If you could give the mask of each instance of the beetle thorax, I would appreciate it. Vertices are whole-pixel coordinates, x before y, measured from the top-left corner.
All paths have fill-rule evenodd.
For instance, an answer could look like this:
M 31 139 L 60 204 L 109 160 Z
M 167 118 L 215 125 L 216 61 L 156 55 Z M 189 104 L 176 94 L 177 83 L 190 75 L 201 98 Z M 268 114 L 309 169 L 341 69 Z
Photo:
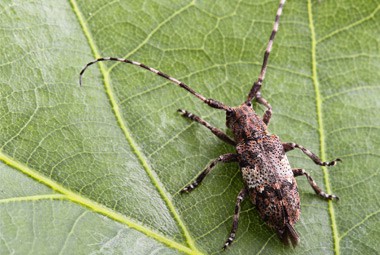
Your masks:
M 226 123 L 227 127 L 231 129 L 234 135 L 235 140 L 238 144 L 245 141 L 252 140 L 256 140 L 266 135 L 267 135 L 267 130 L 266 132 L 267 127 L 260 117 L 256 113 L 252 108 L 244 103 L 244 104 L 234 108 L 227 112 L 226 119 Z

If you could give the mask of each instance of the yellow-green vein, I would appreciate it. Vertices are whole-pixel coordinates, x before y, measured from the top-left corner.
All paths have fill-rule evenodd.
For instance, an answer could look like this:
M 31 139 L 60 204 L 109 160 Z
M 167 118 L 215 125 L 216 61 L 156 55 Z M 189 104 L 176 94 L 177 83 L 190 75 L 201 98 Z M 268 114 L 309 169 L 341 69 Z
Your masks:
M 320 141 L 320 153 L 322 161 L 325 161 L 326 158 L 325 153 L 325 144 L 324 129 L 322 109 L 322 101 L 319 86 L 319 82 L 317 72 L 316 46 L 316 37 L 312 12 L 312 5 L 311 0 L 308 0 L 308 9 L 309 27 L 311 35 L 311 39 L 312 73 L 312 81 L 314 86 L 316 101 L 316 106 L 318 126 Z M 328 203 L 328 208 L 331 220 L 331 225 L 333 237 L 335 254 L 339 255 L 340 251 L 340 246 L 338 230 L 336 222 L 334 207 L 331 199 Z M 323 168 L 324 180 L 327 193 L 331 193 L 331 189 L 328 170 L 324 166 Z
M 126 139 L 133 151 L 136 156 L 140 162 L 164 201 L 167 205 L 176 222 L 182 230 L 186 240 L 192 252 L 197 254 L 201 254 L 195 246 L 195 243 L 185 225 L 182 221 L 171 200 L 148 164 L 146 159 L 140 151 L 137 145 L 131 135 L 124 121 L 114 93 L 110 84 L 109 73 L 105 68 L 105 66 L 100 62 L 100 70 L 104 78 L 104 83 L 105 89 L 117 121 L 121 129 L 124 134 Z M 90 47 L 95 57 L 99 59 L 100 55 L 98 50 L 83 16 L 75 0 L 71 0 L 72 7 L 77 17 L 90 46 Z
M 146 227 L 139 223 L 132 220 L 124 215 L 113 210 L 107 207 L 66 188 L 60 184 L 47 177 L 43 175 L 37 171 L 19 162 L 5 154 L 0 151 L 0 161 L 3 161 L 4 163 L 42 183 L 61 194 L 62 198 L 64 197 L 68 200 L 81 205 L 90 209 L 95 212 L 102 214 L 114 220 L 126 225 L 131 228 L 135 229 L 145 234 L 145 235 L 153 238 L 160 242 L 185 253 L 190 254 L 198 255 L 202 253 L 193 250 L 158 233 Z M 49 198 L 52 199 L 53 195 L 48 195 Z
M 63 200 L 68 198 L 65 195 L 61 194 L 44 194 L 42 195 L 35 195 L 19 197 L 14 197 L 2 199 L 0 200 L 0 204 L 10 203 L 15 202 L 28 202 L 32 201 L 49 200 Z

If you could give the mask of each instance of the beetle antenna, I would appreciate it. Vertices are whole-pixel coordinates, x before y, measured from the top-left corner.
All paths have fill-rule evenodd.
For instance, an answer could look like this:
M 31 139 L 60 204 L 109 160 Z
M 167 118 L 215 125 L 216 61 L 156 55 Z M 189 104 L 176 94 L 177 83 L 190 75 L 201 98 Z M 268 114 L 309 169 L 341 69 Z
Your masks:
M 224 104 L 213 99 L 208 99 L 203 96 L 192 89 L 189 86 L 182 82 L 160 71 L 150 67 L 138 62 L 126 59 L 120 58 L 110 57 L 106 57 L 104 58 L 99 58 L 91 62 L 87 63 L 85 67 L 81 70 L 79 77 L 79 81 L 80 87 L 82 84 L 82 78 L 83 74 L 89 66 L 90 66 L 98 62 L 105 61 L 114 61 L 126 63 L 134 65 L 140 67 L 158 75 L 168 80 L 182 88 L 186 90 L 199 99 L 211 107 L 218 109 L 223 109 L 221 110 L 229 111 L 230 107 L 225 105 Z
M 280 0 L 279 6 L 277 12 L 275 19 L 274 25 L 272 31 L 264 56 L 263 62 L 260 74 L 258 78 L 254 83 L 248 95 L 248 97 L 246 103 L 249 103 L 258 94 L 264 80 L 268 62 L 270 52 L 271 52 L 272 47 L 275 36 L 278 30 L 279 24 L 279 20 L 282 13 L 283 5 L 284 5 L 286 0 Z

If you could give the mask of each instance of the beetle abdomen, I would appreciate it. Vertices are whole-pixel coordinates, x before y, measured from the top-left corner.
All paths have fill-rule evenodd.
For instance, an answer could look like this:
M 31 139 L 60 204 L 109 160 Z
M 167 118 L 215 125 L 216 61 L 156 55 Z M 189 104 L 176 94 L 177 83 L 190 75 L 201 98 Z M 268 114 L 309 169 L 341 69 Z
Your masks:
M 268 225 L 276 230 L 281 240 L 285 243 L 289 243 L 289 239 L 294 244 L 298 243 L 299 238 L 293 226 L 299 219 L 300 213 L 300 202 L 297 188 L 297 184 L 282 145 L 278 137 L 273 135 L 254 140 L 250 140 L 237 145 L 237 151 L 239 155 L 239 163 L 241 168 L 243 179 L 248 190 L 251 201 L 256 207 L 261 217 Z

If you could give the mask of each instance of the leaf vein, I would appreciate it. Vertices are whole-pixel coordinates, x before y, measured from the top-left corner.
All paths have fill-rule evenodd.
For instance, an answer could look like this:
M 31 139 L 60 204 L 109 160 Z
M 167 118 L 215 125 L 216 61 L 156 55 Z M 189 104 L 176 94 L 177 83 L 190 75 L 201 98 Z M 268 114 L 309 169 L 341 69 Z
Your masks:
M 60 193 L 64 196 L 69 200 L 92 210 L 93 211 L 104 215 L 127 226 L 143 233 L 147 236 L 153 238 L 162 243 L 170 247 L 178 250 L 188 254 L 196 254 L 198 255 L 203 254 L 198 251 L 191 249 L 152 230 L 126 216 L 107 207 L 99 203 L 94 201 L 66 188 L 60 184 L 42 174 L 7 155 L 0 151 L 0 161 L 2 161 L 6 164 L 14 168 L 56 191 Z
M 171 15 L 164 20 L 155 27 L 140 44 L 132 50 L 126 55 L 122 58 L 128 58 L 144 46 L 157 31 L 175 17 L 181 14 L 181 13 L 189 8 L 194 5 L 194 0 L 192 0 L 190 3 L 180 9 L 176 11 Z M 117 62 L 109 68 L 109 72 L 116 66 L 122 63 L 118 62 Z
M 104 64 L 100 63 L 100 70 L 104 78 L 104 86 L 112 108 L 112 110 L 119 125 L 123 133 L 133 152 L 136 156 L 163 200 L 166 204 L 168 208 L 184 235 L 190 250 L 182 245 L 172 240 L 163 237 L 137 224 L 133 224 L 129 223 L 131 227 L 135 228 L 140 231 L 145 230 L 145 234 L 151 233 L 150 236 L 162 242 L 170 247 L 175 246 L 188 253 L 201 254 L 195 246 L 194 242 L 187 228 L 178 213 L 162 184 L 154 174 L 146 159 L 138 147 L 131 135 L 124 121 L 114 93 L 110 83 L 109 72 L 112 68 L 112 67 L 107 71 Z M 70 0 L 71 4 L 85 35 L 88 41 L 90 47 L 96 59 L 100 57 L 99 51 L 85 22 L 82 14 L 75 0 Z M 171 17 L 184 9 L 184 8 L 175 13 Z M 115 215 L 120 213 L 113 212 Z M 150 38 L 149 36 L 146 40 Z
M 14 197 L 2 199 L 0 199 L 0 204 L 4 204 L 14 202 L 34 201 L 47 200 L 63 200 L 68 198 L 65 195 L 61 194 L 47 194 L 45 195 L 38 195 L 30 196 L 18 197 Z
M 83 218 L 87 213 L 87 211 L 83 211 L 79 217 L 77 217 L 73 224 L 72 225 L 72 226 L 69 232 L 66 236 L 64 244 L 63 244 L 61 249 L 59 253 L 59 254 L 63 254 L 64 250 L 67 245 L 69 239 L 72 234 L 73 234 L 76 227 L 81 218 Z
M 365 217 L 359 222 L 355 225 L 349 229 L 340 236 L 339 240 L 341 240 L 350 232 L 362 225 L 368 220 L 373 217 L 380 213 L 380 210 L 376 211 L 370 214 Z
M 317 43 L 312 10 L 312 5 L 311 0 L 308 0 L 308 12 L 309 26 L 311 37 L 311 53 L 312 75 L 312 82 L 314 87 L 316 100 L 316 111 L 318 124 L 319 128 L 320 148 L 321 161 L 325 161 L 326 157 L 325 152 L 325 146 L 324 127 L 322 109 L 322 100 L 320 91 L 319 86 L 319 81 L 317 71 L 317 53 L 316 49 Z M 340 254 L 340 246 L 339 237 L 334 208 L 333 202 L 330 200 L 328 203 L 328 209 L 331 221 L 331 225 L 333 242 L 335 254 L 338 255 Z M 331 193 L 331 186 L 328 172 L 326 167 L 322 167 L 323 171 L 324 179 L 325 184 L 327 193 Z
M 380 10 L 380 5 L 378 5 L 376 9 L 369 15 L 353 23 L 341 28 L 334 31 L 327 35 L 316 41 L 316 44 L 318 44 L 329 38 L 330 38 L 337 34 L 350 29 L 367 21 L 374 18 L 375 14 Z

